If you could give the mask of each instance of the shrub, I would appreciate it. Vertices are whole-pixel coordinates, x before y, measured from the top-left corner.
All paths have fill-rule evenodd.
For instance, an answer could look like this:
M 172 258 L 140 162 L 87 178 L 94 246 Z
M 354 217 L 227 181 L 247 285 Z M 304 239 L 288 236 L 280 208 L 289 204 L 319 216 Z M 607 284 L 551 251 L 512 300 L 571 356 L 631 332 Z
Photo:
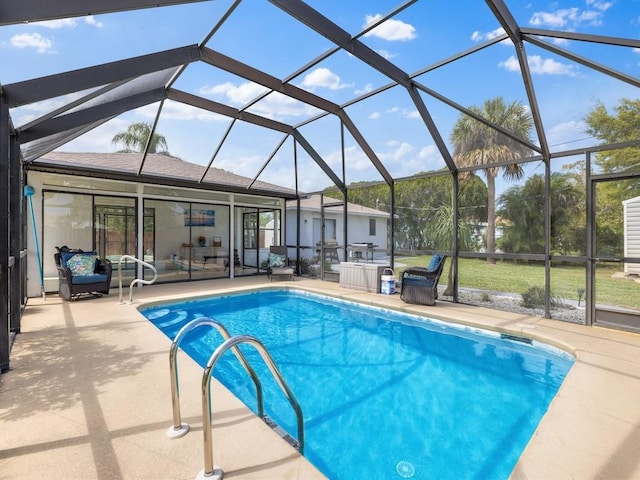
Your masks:
M 528 288 L 525 292 L 521 294 L 522 298 L 521 305 L 526 308 L 544 308 L 545 302 L 545 292 L 544 288 L 537 286 L 533 286 Z M 551 293 L 550 298 L 550 308 L 558 308 L 563 306 L 562 298 Z

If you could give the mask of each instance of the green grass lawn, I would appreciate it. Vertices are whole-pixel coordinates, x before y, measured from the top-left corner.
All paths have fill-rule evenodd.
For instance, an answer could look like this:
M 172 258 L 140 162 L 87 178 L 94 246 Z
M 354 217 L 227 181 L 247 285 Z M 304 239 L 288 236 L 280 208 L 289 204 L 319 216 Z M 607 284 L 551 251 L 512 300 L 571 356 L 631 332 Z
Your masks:
M 544 265 L 521 264 L 499 261 L 495 265 L 487 264 L 486 260 L 461 258 L 459 262 L 459 287 L 472 288 L 490 291 L 521 294 L 533 286 L 544 287 Z M 607 265 L 596 268 L 596 303 L 612 306 L 640 309 L 640 283 L 622 275 L 622 265 Z M 586 272 L 582 266 L 562 266 L 551 267 L 551 291 L 553 296 L 566 300 L 578 300 L 578 288 L 586 288 Z M 397 261 L 409 266 L 427 266 L 431 256 L 420 256 L 418 257 L 403 257 Z M 446 283 L 450 264 L 448 259 L 440 283 Z M 404 268 L 397 268 L 397 274 Z

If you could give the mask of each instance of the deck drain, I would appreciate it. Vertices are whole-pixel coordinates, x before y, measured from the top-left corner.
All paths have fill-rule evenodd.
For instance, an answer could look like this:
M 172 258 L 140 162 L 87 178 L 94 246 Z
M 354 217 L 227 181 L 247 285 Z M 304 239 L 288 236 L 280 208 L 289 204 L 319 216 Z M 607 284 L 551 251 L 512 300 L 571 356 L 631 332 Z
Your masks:
M 399 476 L 403 478 L 412 478 L 415 474 L 415 468 L 410 462 L 404 461 L 400 461 L 396 466 L 396 470 Z

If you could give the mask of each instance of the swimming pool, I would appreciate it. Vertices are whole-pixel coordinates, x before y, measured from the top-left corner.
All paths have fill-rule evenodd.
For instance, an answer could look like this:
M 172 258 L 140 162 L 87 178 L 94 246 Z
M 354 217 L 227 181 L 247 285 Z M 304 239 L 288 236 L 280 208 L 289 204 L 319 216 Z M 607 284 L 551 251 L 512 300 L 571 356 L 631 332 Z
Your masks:
M 188 322 L 200 316 L 215 318 L 233 334 L 251 334 L 265 344 L 301 406 L 305 422 L 305 456 L 329 478 L 339 480 L 419 478 L 451 478 L 506 479 L 574 362 L 571 356 L 552 347 L 504 338 L 494 334 L 307 293 L 281 289 L 246 293 L 144 308 L 141 312 L 171 339 Z M 263 381 L 265 412 L 293 436 L 296 431 L 295 415 L 254 349 L 240 347 Z M 219 363 L 213 375 L 255 412 L 256 403 L 253 383 L 229 351 Z M 222 339 L 214 329 L 200 328 L 189 334 L 180 346 L 203 367 Z

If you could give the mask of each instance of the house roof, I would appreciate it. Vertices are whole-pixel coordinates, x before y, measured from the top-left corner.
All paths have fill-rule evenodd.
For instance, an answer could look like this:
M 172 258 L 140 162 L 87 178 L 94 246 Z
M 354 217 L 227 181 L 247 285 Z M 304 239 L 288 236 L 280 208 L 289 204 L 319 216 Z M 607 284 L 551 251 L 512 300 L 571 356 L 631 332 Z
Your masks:
M 275 195 L 289 198 L 295 196 L 295 191 L 262 181 L 257 181 L 217 168 L 208 169 L 204 166 L 192 163 L 169 155 L 159 154 L 148 154 L 144 159 L 142 153 L 86 153 L 50 152 L 31 164 L 29 168 L 36 169 L 54 168 L 61 173 L 81 174 L 91 172 L 105 174 L 109 173 L 122 177 L 129 177 L 133 180 L 142 181 L 150 181 L 162 179 L 173 182 L 182 181 L 182 185 L 209 189 L 218 187 L 225 191 L 231 190 L 237 192 Z
M 349 215 L 359 215 L 371 217 L 388 217 L 389 213 L 357 204 L 347 202 L 348 211 Z M 307 197 L 301 198 L 300 202 L 301 210 L 312 211 L 321 211 L 321 206 L 322 196 L 318 194 L 314 194 Z M 339 201 L 331 198 L 324 198 L 325 208 L 326 212 L 336 213 L 340 214 L 343 210 L 343 205 L 335 205 L 335 203 L 339 203 Z M 296 208 L 296 204 L 293 202 L 287 202 L 287 210 L 292 210 Z M 335 206 L 326 206 L 330 203 Z

